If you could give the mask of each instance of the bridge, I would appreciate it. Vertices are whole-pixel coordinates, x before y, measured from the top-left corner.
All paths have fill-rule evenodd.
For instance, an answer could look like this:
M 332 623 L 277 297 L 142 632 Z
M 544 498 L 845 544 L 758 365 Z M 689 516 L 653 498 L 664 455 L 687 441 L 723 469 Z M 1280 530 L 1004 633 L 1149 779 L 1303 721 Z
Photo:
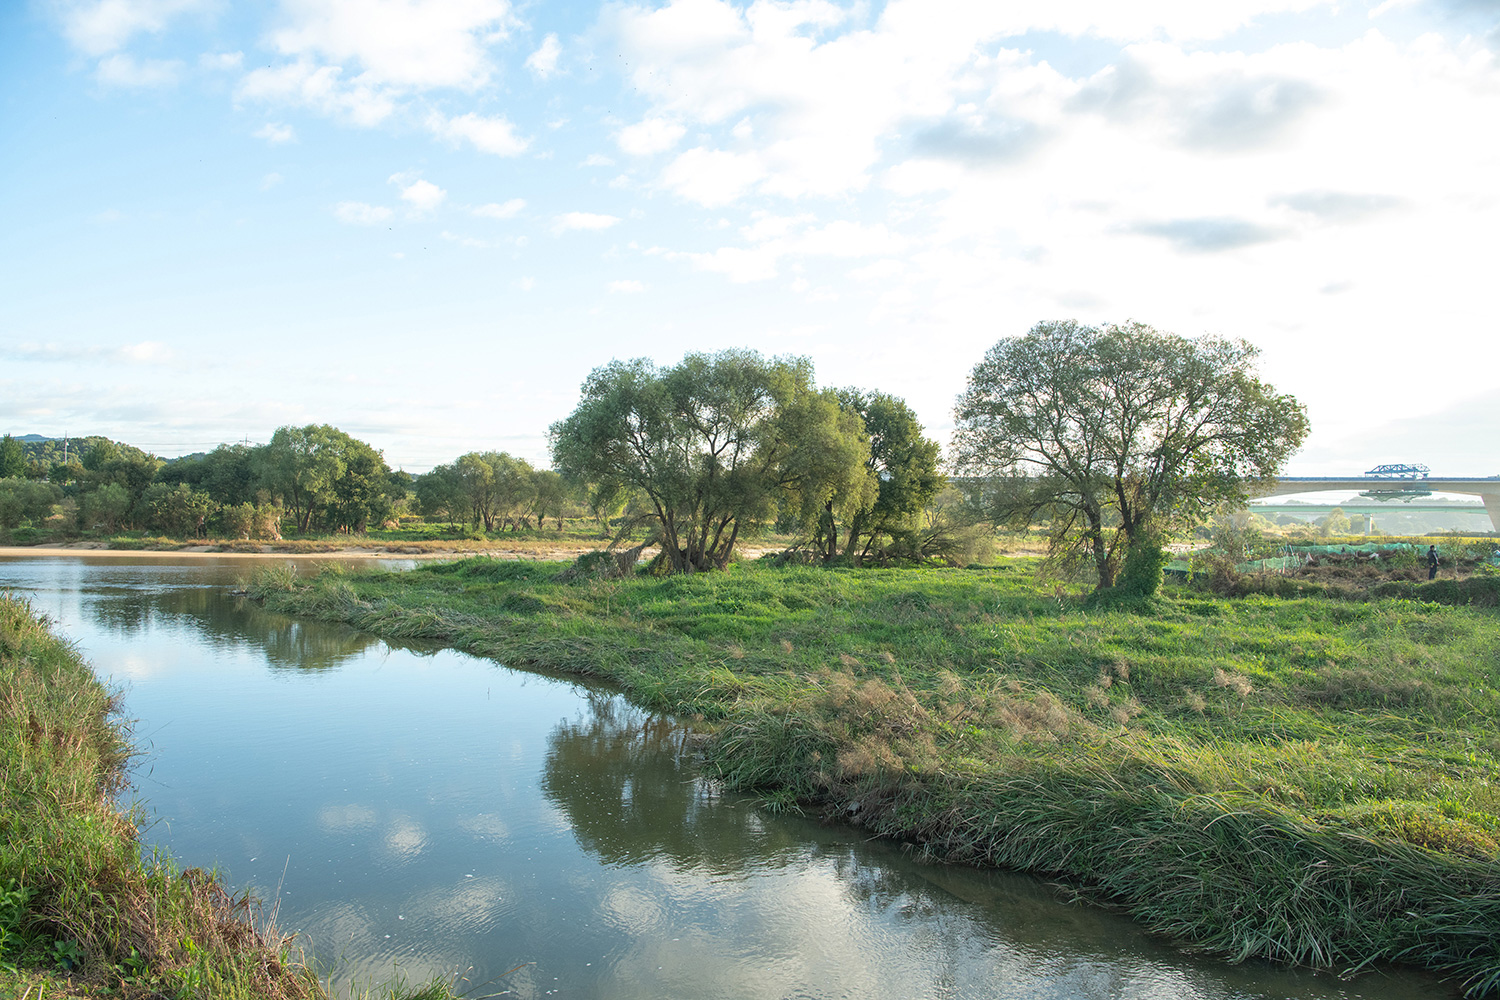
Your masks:
M 1480 496 L 1491 521 L 1492 530 L 1500 531 L 1500 477 L 1450 477 L 1398 478 L 1365 475 L 1345 477 L 1280 477 L 1269 490 L 1256 493 L 1257 498 L 1329 491 L 1369 491 L 1395 494 L 1418 491 Z M 1400 501 L 1394 498 L 1383 509 L 1398 510 L 1405 506 L 1394 506 Z

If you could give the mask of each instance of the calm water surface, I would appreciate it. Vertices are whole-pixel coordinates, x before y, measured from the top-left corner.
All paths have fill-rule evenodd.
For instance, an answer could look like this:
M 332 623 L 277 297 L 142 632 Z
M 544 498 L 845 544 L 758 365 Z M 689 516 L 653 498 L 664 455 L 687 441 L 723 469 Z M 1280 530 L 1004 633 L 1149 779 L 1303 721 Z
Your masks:
M 1348 981 L 1256 963 L 1233 966 L 1184 954 L 1108 912 L 1062 903 L 1046 885 L 1022 876 L 916 864 L 891 845 L 866 842 L 858 832 L 767 814 L 697 778 L 683 729 L 598 687 L 527 673 L 446 649 L 392 644 L 355 630 L 272 615 L 228 592 L 254 565 L 244 559 L 0 558 L 0 589 L 27 597 L 77 642 L 98 673 L 120 687 L 141 748 L 134 790 L 154 822 L 143 836 L 188 866 L 217 867 L 231 886 L 253 886 L 339 983 L 380 981 L 399 969 L 414 980 L 460 971 L 479 995 L 588 998 L 1138 998 L 1142 1000 L 1229 1000 L 1233 998 L 1445 998 L 1457 993 L 1418 973 L 1379 973 Z

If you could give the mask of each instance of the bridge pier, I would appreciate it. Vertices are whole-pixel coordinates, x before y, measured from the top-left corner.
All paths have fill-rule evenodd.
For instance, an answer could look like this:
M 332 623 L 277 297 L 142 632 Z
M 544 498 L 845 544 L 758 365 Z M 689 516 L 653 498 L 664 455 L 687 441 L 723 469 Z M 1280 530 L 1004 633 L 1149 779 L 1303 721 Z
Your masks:
M 1492 524 L 1492 530 L 1500 533 L 1500 493 L 1480 493 L 1481 497 Z

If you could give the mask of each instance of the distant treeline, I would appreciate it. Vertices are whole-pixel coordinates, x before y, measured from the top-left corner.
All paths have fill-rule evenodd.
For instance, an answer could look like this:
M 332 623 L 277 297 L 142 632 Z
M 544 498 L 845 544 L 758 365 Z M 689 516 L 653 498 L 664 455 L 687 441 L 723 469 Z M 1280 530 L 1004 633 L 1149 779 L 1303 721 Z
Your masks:
M 572 492 L 557 474 L 502 453 L 474 453 L 419 477 L 389 467 L 380 451 L 330 425 L 279 428 L 266 445 L 224 444 L 206 453 L 165 460 L 125 443 L 98 436 L 60 440 L 0 439 L 0 529 L 11 531 L 25 524 L 89 532 L 147 530 L 177 537 L 279 538 L 284 530 L 305 533 L 361 533 L 423 512 L 455 526 L 468 523 L 491 531 L 505 523 L 514 527 L 573 512 Z

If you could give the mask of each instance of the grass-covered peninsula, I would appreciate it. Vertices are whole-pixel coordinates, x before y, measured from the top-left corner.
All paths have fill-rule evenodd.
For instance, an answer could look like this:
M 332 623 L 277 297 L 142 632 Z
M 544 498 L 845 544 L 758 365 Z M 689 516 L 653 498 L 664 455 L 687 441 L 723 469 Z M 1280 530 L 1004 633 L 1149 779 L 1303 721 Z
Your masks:
M 184 870 L 162 854 L 143 855 L 134 812 L 118 806 L 133 748 L 116 712 L 115 701 L 75 650 L 23 601 L 0 595 L 0 997 L 17 1000 L 58 997 L 171 998 L 189 1000 L 328 1000 L 327 990 L 291 940 L 259 918 L 253 899 L 229 890 L 215 874 L 192 868 Z M 438 980 L 413 989 L 399 983 L 366 993 L 363 1000 L 453 1000 L 449 982 Z
M 1500 633 L 1491 578 L 1438 588 L 1403 583 L 1402 597 L 1219 597 L 1184 589 L 1110 606 L 1038 581 L 1027 559 L 985 569 L 834 570 L 738 564 L 724 573 L 614 579 L 563 573 L 565 565 L 473 559 L 397 573 L 262 574 L 252 591 L 274 609 L 349 623 L 387 636 L 431 638 L 514 665 L 596 676 L 617 683 L 642 705 L 692 718 L 705 733 L 706 768 L 736 788 L 753 789 L 775 806 L 822 809 L 945 858 L 1049 874 L 1121 906 L 1161 933 L 1234 959 L 1255 956 L 1346 970 L 1382 960 L 1420 964 L 1456 978 L 1475 996 L 1500 993 Z

